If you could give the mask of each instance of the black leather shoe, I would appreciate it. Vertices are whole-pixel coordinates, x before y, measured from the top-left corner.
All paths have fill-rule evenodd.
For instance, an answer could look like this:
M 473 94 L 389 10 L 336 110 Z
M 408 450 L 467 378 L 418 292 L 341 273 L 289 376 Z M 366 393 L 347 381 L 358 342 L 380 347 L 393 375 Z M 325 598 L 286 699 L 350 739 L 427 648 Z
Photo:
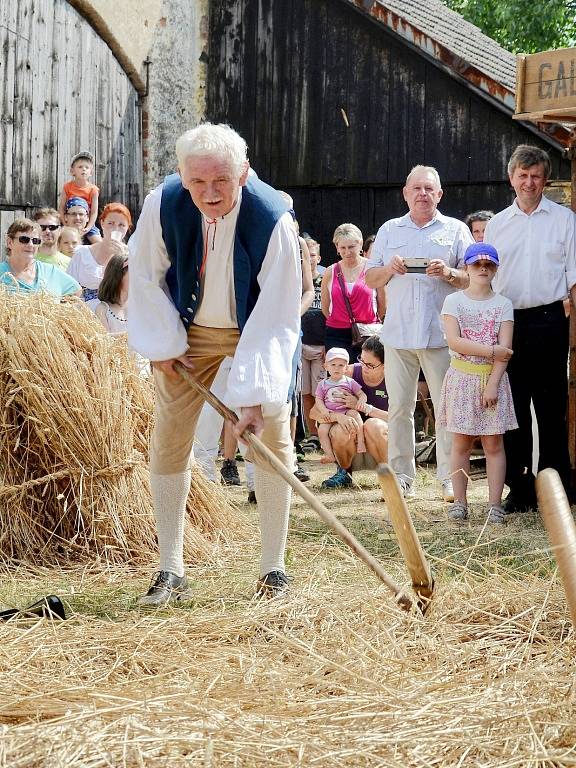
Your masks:
M 504 515 L 508 515 L 516 513 L 522 513 L 537 510 L 537 503 L 536 498 L 528 499 L 527 497 L 516 495 L 510 492 L 504 501 L 502 506 L 504 511 Z
M 170 603 L 188 600 L 192 599 L 192 593 L 189 587 L 186 576 L 179 577 L 173 573 L 165 571 L 158 571 L 153 577 L 147 593 L 138 599 L 138 605 L 144 607 L 150 607 L 155 608 L 162 607 Z
M 258 580 L 255 597 L 274 598 L 284 596 L 288 587 L 288 576 L 282 571 L 278 570 L 274 570 L 265 575 Z
M 254 490 L 250 490 L 252 491 L 249 491 L 247 501 L 251 504 L 256 504 L 257 502 L 256 494 Z
M 7 620 L 16 617 L 25 619 L 38 617 L 64 620 L 66 618 L 64 606 L 59 597 L 55 595 L 48 595 L 27 608 L 23 609 L 9 609 L 0 611 L 0 620 Z

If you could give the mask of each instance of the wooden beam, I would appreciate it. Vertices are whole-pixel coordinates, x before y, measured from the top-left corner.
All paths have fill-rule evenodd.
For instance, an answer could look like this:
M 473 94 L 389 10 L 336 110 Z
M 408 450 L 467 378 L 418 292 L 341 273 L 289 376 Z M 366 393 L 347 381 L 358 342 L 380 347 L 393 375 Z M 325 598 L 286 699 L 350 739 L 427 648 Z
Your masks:
M 549 110 L 532 112 L 516 113 L 513 115 L 513 119 L 516 120 L 540 122 L 576 122 L 576 107 L 571 108 L 566 108 L 555 110 Z
M 526 65 L 526 56 L 520 53 L 517 57 L 516 83 L 515 100 L 515 113 L 522 113 L 524 109 L 524 89 Z

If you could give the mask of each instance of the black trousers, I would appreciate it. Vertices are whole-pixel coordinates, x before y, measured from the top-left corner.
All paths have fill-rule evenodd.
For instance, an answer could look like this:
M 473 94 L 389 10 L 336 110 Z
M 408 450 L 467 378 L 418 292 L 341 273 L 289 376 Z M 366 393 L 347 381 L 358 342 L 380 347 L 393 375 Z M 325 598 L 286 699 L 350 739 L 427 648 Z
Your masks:
M 567 404 L 568 392 L 567 369 L 569 338 L 569 322 L 564 313 L 562 301 L 544 306 L 514 311 L 513 355 L 507 367 L 519 429 L 505 433 L 504 442 L 507 462 L 506 483 L 514 495 L 529 501 L 534 499 L 534 477 L 532 471 L 532 458 L 533 446 L 530 401 L 534 406 L 538 425 L 539 439 L 539 457 L 538 470 L 551 467 L 558 471 L 566 489 L 570 493 L 570 465 L 567 438 Z
M 346 349 L 349 355 L 350 364 L 355 363 L 361 351 L 361 349 L 352 346 L 352 333 L 350 328 L 333 328 L 326 325 L 325 334 L 325 347 L 326 353 L 330 348 L 337 347 Z

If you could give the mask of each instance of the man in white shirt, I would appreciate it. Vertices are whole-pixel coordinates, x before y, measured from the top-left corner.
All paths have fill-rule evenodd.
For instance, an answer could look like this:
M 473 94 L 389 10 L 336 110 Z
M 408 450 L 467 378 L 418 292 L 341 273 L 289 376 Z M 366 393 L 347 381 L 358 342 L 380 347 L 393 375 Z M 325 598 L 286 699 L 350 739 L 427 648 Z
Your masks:
M 202 400 L 173 368 L 177 361 L 188 367 L 202 384 L 209 388 L 224 358 L 233 357 L 225 401 L 240 414 L 235 433 L 239 437 L 246 428 L 256 432 L 286 466 L 292 468 L 292 447 L 289 428 L 289 394 L 293 358 L 299 335 L 301 280 L 298 242 L 287 207 L 277 191 L 260 181 L 248 166 L 246 142 L 228 126 L 206 123 L 183 134 L 176 143 L 179 173 L 170 176 L 146 198 L 136 231 L 130 241 L 129 344 L 143 356 L 153 361 L 156 394 L 154 427 L 150 450 L 151 484 L 160 551 L 160 567 L 140 605 L 155 607 L 190 597 L 183 561 L 183 536 L 185 509 L 191 481 L 190 463 L 196 424 L 202 407 Z M 291 488 L 278 476 L 258 468 L 255 479 L 261 526 L 262 551 L 257 593 L 272 596 L 282 593 L 287 584 L 284 562 Z
M 416 402 L 419 370 L 423 370 L 435 409 L 439 405 L 442 382 L 449 364 L 449 354 L 440 322 L 440 312 L 446 295 L 468 285 L 468 277 L 462 269 L 464 252 L 473 241 L 469 230 L 463 222 L 443 215 L 436 209 L 443 194 L 438 173 L 434 168 L 420 165 L 413 168 L 406 180 L 403 195 L 409 209 L 405 216 L 385 222 L 377 233 L 366 275 L 366 284 L 374 289 L 385 285 L 387 306 L 381 337 L 385 350 L 385 378 L 389 399 L 389 460 L 405 496 L 412 496 L 416 472 L 415 459 L 414 410 Z M 436 437 L 437 473 L 442 485 L 444 501 L 454 501 L 449 465 L 451 443 L 449 433 L 437 426 Z M 421 259 L 419 271 L 410 271 L 405 262 Z
M 570 493 L 570 469 L 566 426 L 567 386 L 568 323 L 563 310 L 563 299 L 570 293 L 574 304 L 576 277 L 576 216 L 572 211 L 543 197 L 543 191 L 550 174 L 550 159 L 545 151 L 533 146 L 519 145 L 508 162 L 508 174 L 516 195 L 514 202 L 489 221 L 485 231 L 484 241 L 495 246 L 500 256 L 500 266 L 494 281 L 494 289 L 510 299 L 514 307 L 513 356 L 507 366 L 519 428 L 504 435 L 507 462 L 506 483 L 511 490 L 503 506 L 507 514 L 537 507 L 532 470 L 532 423 L 530 403 L 534 405 L 539 431 L 539 470 L 550 466 L 559 472 L 566 489 Z

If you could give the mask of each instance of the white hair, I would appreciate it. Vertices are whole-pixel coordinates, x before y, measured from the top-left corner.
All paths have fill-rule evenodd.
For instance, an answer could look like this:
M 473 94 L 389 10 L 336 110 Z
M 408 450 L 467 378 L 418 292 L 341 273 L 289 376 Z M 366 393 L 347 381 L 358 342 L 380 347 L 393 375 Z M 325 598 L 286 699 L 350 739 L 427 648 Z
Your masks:
M 180 168 L 188 157 L 214 156 L 229 163 L 232 169 L 240 177 L 246 168 L 247 160 L 247 145 L 244 139 L 228 125 L 222 124 L 203 123 L 187 131 L 177 139 L 175 149 Z
M 405 187 L 407 186 L 413 176 L 422 172 L 431 174 L 434 178 L 438 188 L 441 188 L 441 183 L 440 178 L 438 172 L 434 167 L 430 166 L 420 165 L 415 165 L 411 170 L 406 179 Z
M 361 230 L 355 225 L 351 223 L 345 223 L 338 226 L 335 231 L 333 237 L 333 243 L 337 246 L 339 239 L 345 239 L 356 240 L 363 244 L 363 236 Z

